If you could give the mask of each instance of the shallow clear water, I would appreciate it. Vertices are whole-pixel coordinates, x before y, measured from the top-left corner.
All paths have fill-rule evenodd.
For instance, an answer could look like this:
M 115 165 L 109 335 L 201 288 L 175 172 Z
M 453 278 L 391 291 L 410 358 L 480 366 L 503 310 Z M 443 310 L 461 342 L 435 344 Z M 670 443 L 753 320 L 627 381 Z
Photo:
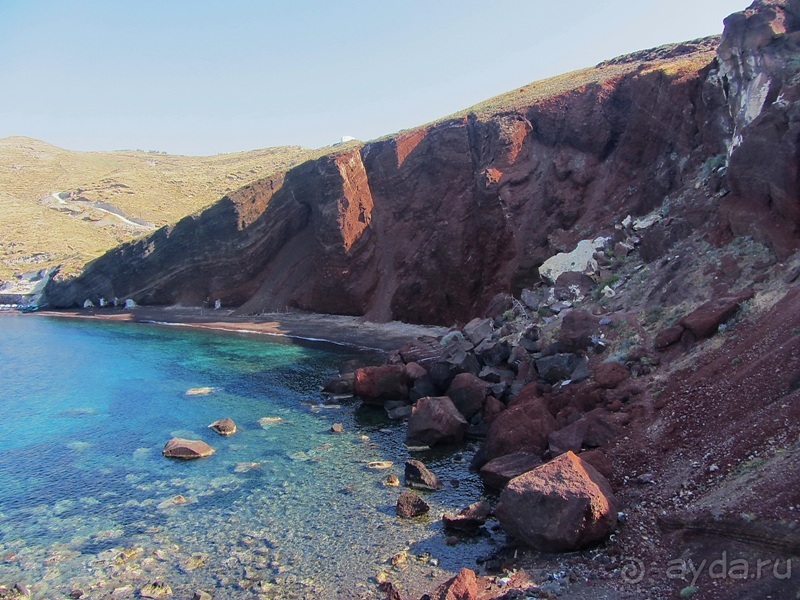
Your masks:
M 459 484 L 426 497 L 433 507 L 429 518 L 402 522 L 393 513 L 398 490 L 381 484 L 391 471 L 402 479 L 404 424 L 388 422 L 382 411 L 360 407 L 352 401 L 323 408 L 319 387 L 345 360 L 375 358 L 355 350 L 264 336 L 224 334 L 166 327 L 24 316 L 2 315 L 0 319 L 0 418 L 5 434 L 0 437 L 0 584 L 26 583 L 37 598 L 63 597 L 74 588 L 82 588 L 89 598 L 135 598 L 143 585 L 160 579 L 170 585 L 176 598 L 187 597 L 203 588 L 217 598 L 329 598 L 374 597 L 374 576 L 382 571 L 417 592 L 488 550 L 490 539 L 470 539 L 452 548 L 445 545 L 439 519 L 442 512 L 468 504 L 481 496 L 481 484 L 450 451 L 420 457 L 444 479 L 458 478 Z M 165 442 L 173 436 L 204 440 L 217 450 L 211 458 L 175 462 L 160 455 Z M 239 429 L 232 437 L 220 437 L 206 426 L 223 416 L 233 418 Z M 406 565 L 395 569 L 386 561 L 405 548 L 412 556 Z M 368 470 L 366 461 L 394 460 L 389 471 Z M 343 422 L 345 433 L 339 436 L 328 431 L 333 422 Z M 207 395 L 186 395 L 188 389 L 212 387 Z M 179 494 L 189 501 L 178 506 L 170 501 Z

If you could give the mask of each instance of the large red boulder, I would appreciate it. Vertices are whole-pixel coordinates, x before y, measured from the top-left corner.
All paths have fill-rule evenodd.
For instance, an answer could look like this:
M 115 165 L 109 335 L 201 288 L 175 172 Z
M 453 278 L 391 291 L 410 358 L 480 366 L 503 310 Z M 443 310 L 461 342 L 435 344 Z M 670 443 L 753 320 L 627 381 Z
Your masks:
M 466 568 L 462 568 L 458 574 L 438 587 L 430 596 L 430 600 L 477 600 L 478 596 L 478 584 L 475 572 Z
M 549 434 L 556 428 L 556 421 L 539 398 L 532 397 L 528 401 L 510 407 L 498 415 L 489 428 L 485 444 L 485 459 L 489 461 L 502 456 L 516 452 L 525 452 L 537 454 L 542 454 L 547 447 Z
M 663 329 L 655 336 L 654 343 L 654 347 L 657 349 L 662 349 L 676 343 L 680 340 L 685 329 L 682 325 L 675 325 L 670 327 Z
M 626 367 L 617 361 L 608 361 L 598 364 L 594 371 L 594 379 L 597 385 L 602 388 L 609 389 L 615 388 L 630 377 L 630 373 Z
M 410 416 L 406 437 L 406 444 L 410 446 L 433 446 L 437 444 L 457 443 L 462 441 L 468 425 L 467 421 L 454 405 L 450 398 L 444 396 L 440 397 L 429 397 L 421 398 L 415 405 Z
M 354 391 L 364 402 L 374 404 L 381 404 L 386 400 L 396 400 L 408 398 L 407 376 L 403 365 L 384 365 L 360 368 L 355 371 Z
M 702 305 L 681 319 L 679 323 L 693 334 L 696 339 L 711 337 L 718 329 L 720 325 L 735 315 L 741 303 L 753 297 L 752 290 L 735 295 L 714 299 Z
M 570 451 L 544 465 L 511 480 L 500 495 L 500 502 L 494 512 L 504 529 L 526 545 L 541 551 L 574 551 L 600 541 L 613 531 L 617 524 L 617 514 L 616 501 L 608 481 L 590 465 Z
M 483 408 L 485 401 L 489 384 L 474 375 L 470 373 L 462 373 L 455 376 L 447 391 L 446 396 L 450 398 L 455 406 L 468 421 L 470 419 Z

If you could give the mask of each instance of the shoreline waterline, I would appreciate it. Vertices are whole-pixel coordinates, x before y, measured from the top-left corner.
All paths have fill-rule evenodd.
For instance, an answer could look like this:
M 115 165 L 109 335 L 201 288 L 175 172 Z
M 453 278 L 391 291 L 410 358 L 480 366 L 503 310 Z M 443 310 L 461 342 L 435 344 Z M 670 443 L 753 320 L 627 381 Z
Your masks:
M 42 310 L 25 316 L 106 320 L 211 330 L 211 331 L 263 335 L 336 345 L 374 351 L 389 352 L 422 336 L 441 337 L 449 331 L 447 327 L 410 324 L 396 321 L 384 323 L 378 323 L 367 321 L 360 317 L 299 312 L 271 313 L 249 316 L 233 315 L 231 310 L 217 310 L 188 307 L 160 307 L 140 306 L 133 309 L 102 308 L 82 309 Z

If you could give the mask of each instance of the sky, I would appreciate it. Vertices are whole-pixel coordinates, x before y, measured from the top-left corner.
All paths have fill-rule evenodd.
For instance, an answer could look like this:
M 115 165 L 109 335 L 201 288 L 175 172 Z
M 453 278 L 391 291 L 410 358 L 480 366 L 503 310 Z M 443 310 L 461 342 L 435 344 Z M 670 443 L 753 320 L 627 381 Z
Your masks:
M 29 136 L 72 150 L 142 149 L 192 155 L 208 155 L 284 145 L 327 146 L 346 136 L 368 140 L 435 120 L 522 85 L 640 49 L 722 33 L 724 16 L 748 7 L 750 0 L 549 0 L 401 0 L 0 0 L 0 138 L 15 135 Z

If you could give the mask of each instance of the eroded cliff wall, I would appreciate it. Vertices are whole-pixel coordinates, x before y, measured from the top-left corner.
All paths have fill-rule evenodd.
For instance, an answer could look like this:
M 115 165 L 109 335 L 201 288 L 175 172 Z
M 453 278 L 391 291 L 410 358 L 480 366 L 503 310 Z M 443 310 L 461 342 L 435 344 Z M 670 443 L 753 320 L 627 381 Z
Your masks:
M 718 238 L 745 233 L 769 241 L 780 255 L 798 246 L 798 116 L 798 0 L 757 1 L 748 11 L 729 17 L 717 58 L 717 38 L 643 52 L 600 65 L 593 82 L 544 96 L 526 105 L 510 105 L 488 116 L 472 113 L 326 156 L 232 193 L 206 211 L 111 252 L 90 264 L 79 278 L 51 283 L 47 299 L 54 306 L 72 306 L 96 298 L 130 297 L 141 303 L 198 305 L 218 299 L 245 314 L 294 307 L 320 312 L 359 315 L 372 319 L 447 324 L 477 315 L 497 292 L 516 292 L 538 280 L 538 266 L 553 253 L 571 249 L 577 241 L 610 232 L 626 214 L 642 215 L 661 205 L 666 197 L 681 197 L 686 214 L 675 214 L 672 234 L 688 235 L 694 227 L 714 232 Z

